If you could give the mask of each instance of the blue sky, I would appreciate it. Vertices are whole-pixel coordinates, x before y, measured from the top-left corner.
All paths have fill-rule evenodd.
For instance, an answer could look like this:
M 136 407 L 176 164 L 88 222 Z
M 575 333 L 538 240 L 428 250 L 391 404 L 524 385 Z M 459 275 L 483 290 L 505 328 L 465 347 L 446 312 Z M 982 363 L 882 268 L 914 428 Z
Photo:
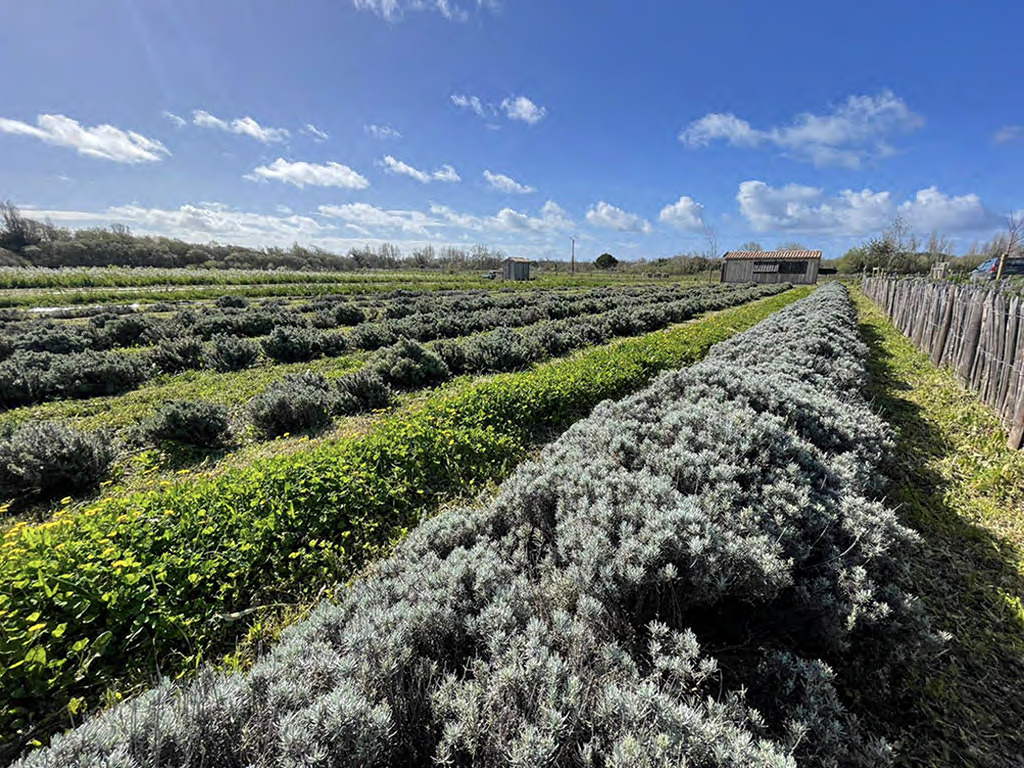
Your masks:
M 71 227 L 124 223 L 136 231 L 255 245 L 313 244 L 339 251 L 364 243 L 394 242 L 406 248 L 483 243 L 522 255 L 567 257 L 570 234 L 580 237 L 578 254 L 587 260 L 607 250 L 623 258 L 652 258 L 706 248 L 704 229 L 713 228 L 721 252 L 754 238 L 768 247 L 794 240 L 836 256 L 901 215 L 924 237 L 937 230 L 963 249 L 999 230 L 1006 213 L 1024 208 L 1024 109 L 1018 31 L 1024 24 L 1024 4 L 863 0 L 859 3 L 735 0 L 700 2 L 561 0 L 41 0 L 4 4 L 0 42 L 0 199 L 8 198 L 28 212 Z

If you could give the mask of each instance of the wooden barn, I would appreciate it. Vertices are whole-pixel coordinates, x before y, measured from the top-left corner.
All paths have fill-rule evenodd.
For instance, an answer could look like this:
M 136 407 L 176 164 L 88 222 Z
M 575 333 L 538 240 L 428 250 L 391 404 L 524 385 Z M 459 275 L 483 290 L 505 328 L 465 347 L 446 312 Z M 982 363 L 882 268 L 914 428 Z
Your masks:
M 822 254 L 821 250 L 790 250 L 788 251 L 733 251 L 725 253 L 722 271 L 722 282 L 733 283 L 753 282 L 758 283 L 772 283 L 817 284 Z
M 531 261 L 523 258 L 510 257 L 504 260 L 502 268 L 502 277 L 506 280 L 514 280 L 519 281 L 530 280 L 530 271 Z

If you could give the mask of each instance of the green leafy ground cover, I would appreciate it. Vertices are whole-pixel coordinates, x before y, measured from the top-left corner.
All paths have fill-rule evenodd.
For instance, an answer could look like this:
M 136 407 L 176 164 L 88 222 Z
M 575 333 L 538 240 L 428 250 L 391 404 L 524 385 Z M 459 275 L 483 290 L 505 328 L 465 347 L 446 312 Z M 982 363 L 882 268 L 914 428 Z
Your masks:
M 122 498 L 108 497 L 85 510 L 62 515 L 41 526 L 18 524 L 6 532 L 0 564 L 0 729 L 10 745 L 51 731 L 110 696 L 112 687 L 125 691 L 150 681 L 157 670 L 169 675 L 186 672 L 245 633 L 247 612 L 256 607 L 298 602 L 321 586 L 343 580 L 391 547 L 411 525 L 446 501 L 506 474 L 536 442 L 582 417 L 601 399 L 621 397 L 646 383 L 659 371 L 684 366 L 702 357 L 710 347 L 810 292 L 804 288 L 720 313 L 701 321 L 594 349 L 520 373 L 495 376 L 482 382 L 460 381 L 429 396 L 420 410 L 387 419 L 369 434 L 319 446 L 312 451 L 266 460 L 205 480 L 196 480 Z
M 921 596 L 935 629 L 952 635 L 940 655 L 924 660 L 901 698 L 893 701 L 891 709 L 874 713 L 878 729 L 900 745 L 899 762 L 902 766 L 971 766 L 999 768 L 1024 765 L 1024 487 L 1024 452 L 1007 450 L 1005 434 L 997 420 L 975 396 L 959 385 L 951 371 L 936 369 L 859 291 L 855 291 L 865 340 L 871 345 L 872 392 L 881 415 L 899 431 L 890 471 L 889 500 L 924 538 L 912 566 L 911 591 Z
M 353 351 L 337 357 L 327 357 L 305 362 L 280 364 L 271 363 L 232 372 L 205 370 L 160 375 L 137 389 L 116 395 L 75 400 L 61 400 L 13 409 L 0 414 L 0 428 L 13 426 L 28 420 L 61 420 L 78 429 L 121 428 L 130 426 L 149 416 L 156 407 L 173 400 L 203 400 L 233 407 L 239 407 L 270 384 L 288 374 L 309 370 L 331 377 L 340 375 L 359 367 L 368 353 Z
M 345 295 L 403 290 L 507 289 L 528 290 L 539 288 L 572 288 L 650 284 L 650 280 L 638 275 L 621 275 L 610 273 L 591 273 L 574 276 L 552 273 L 539 275 L 529 282 L 505 282 L 486 279 L 474 272 L 450 273 L 428 272 L 308 273 L 283 273 L 275 280 L 265 271 L 235 271 L 225 275 L 217 271 L 175 270 L 150 270 L 110 268 L 99 270 L 66 270 L 10 270 L 0 273 L 0 286 L 7 284 L 0 292 L 0 308 L 62 307 L 104 303 L 146 303 L 217 299 L 229 286 L 231 294 L 251 298 L 281 298 L 341 294 Z M 694 283 L 707 281 L 692 277 Z

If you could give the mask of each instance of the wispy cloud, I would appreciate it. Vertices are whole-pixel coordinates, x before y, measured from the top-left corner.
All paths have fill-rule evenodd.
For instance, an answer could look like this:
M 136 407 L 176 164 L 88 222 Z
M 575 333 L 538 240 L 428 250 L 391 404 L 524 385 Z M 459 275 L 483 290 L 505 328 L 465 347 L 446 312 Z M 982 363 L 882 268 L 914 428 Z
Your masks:
M 357 9 L 369 11 L 389 21 L 396 21 L 402 18 L 405 13 L 412 11 L 425 11 L 438 13 L 445 18 L 452 21 L 466 21 L 470 15 L 470 11 L 466 10 L 464 6 L 450 0 L 353 0 L 354 5 Z M 498 0 L 476 0 L 473 4 L 477 10 L 496 10 L 499 6 Z
M 869 159 L 891 156 L 896 151 L 889 141 L 893 136 L 908 133 L 924 125 L 924 119 L 909 109 L 905 102 L 890 91 L 884 91 L 875 96 L 851 96 L 843 103 L 825 115 L 806 113 L 798 115 L 791 125 L 757 129 L 748 122 L 730 113 L 710 113 L 688 125 L 679 135 L 680 141 L 691 148 L 704 147 L 718 140 L 737 147 L 773 146 L 796 159 L 810 162 L 818 166 L 839 166 L 856 169 Z
M 334 162 L 323 164 L 315 164 L 307 162 L 290 162 L 282 158 L 278 158 L 268 166 L 259 166 L 245 178 L 252 180 L 275 180 L 285 182 L 300 188 L 307 186 L 336 187 L 351 189 L 366 189 L 370 184 L 366 178 L 347 166 Z
M 992 139 L 997 143 L 1005 143 L 1024 140 L 1024 126 L 1020 125 L 1007 125 L 998 130 Z
M 107 124 L 90 127 L 84 127 L 75 120 L 63 115 L 40 114 L 37 118 L 35 126 L 14 119 L 0 118 L 0 132 L 31 137 L 52 145 L 75 149 L 79 154 L 115 162 L 130 164 L 159 161 L 171 154 L 162 143 L 132 131 L 126 131 Z
M 194 125 L 223 131 L 234 134 L 249 136 L 264 143 L 280 142 L 288 138 L 291 134 L 287 129 L 266 127 L 262 126 L 254 119 L 248 116 L 229 120 L 219 118 L 203 110 L 195 110 L 192 114 Z
M 175 113 L 165 110 L 162 114 L 162 116 L 173 124 L 178 128 L 184 128 L 189 122 Z
M 502 116 L 509 120 L 524 122 L 532 126 L 544 119 L 547 114 L 547 109 L 538 105 L 528 97 L 521 95 L 515 95 L 507 97 L 497 104 L 483 101 L 479 96 L 457 93 L 450 97 L 452 104 L 458 107 L 472 112 L 484 119 L 489 119 Z
M 489 114 L 493 114 L 494 110 L 493 106 L 485 106 L 479 96 L 462 94 L 452 94 L 451 98 L 451 102 L 457 107 L 470 110 L 482 118 L 486 118 Z
M 483 174 L 490 187 L 495 190 L 507 193 L 516 194 L 529 194 L 535 192 L 535 188 L 520 183 L 506 175 L 498 173 L 493 173 L 489 170 L 485 170 Z
M 397 159 L 390 155 L 386 155 L 381 162 L 387 173 L 407 176 L 425 184 L 434 181 L 453 183 L 461 181 L 461 178 L 452 166 L 444 165 L 432 172 L 425 172 Z
M 364 126 L 364 130 L 371 136 L 376 139 L 384 140 L 391 139 L 402 139 L 402 134 L 396 130 L 390 127 L 385 125 L 370 124 Z
M 314 125 L 310 123 L 307 123 L 302 130 L 308 135 L 313 137 L 315 141 L 322 142 L 328 140 L 329 136 L 327 133 L 319 129 Z
M 604 201 L 601 201 L 589 209 L 586 214 L 586 220 L 592 225 L 608 229 L 625 232 L 631 232 L 647 234 L 653 231 L 650 223 L 638 215 L 627 212 Z

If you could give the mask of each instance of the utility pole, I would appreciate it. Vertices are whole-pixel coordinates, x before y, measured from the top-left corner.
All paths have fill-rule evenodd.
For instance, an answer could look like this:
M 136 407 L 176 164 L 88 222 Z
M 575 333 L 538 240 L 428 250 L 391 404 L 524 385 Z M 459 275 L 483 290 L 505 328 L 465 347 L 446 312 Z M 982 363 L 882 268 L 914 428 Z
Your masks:
M 575 275 L 575 245 L 577 240 L 576 236 L 571 236 L 571 275 Z

